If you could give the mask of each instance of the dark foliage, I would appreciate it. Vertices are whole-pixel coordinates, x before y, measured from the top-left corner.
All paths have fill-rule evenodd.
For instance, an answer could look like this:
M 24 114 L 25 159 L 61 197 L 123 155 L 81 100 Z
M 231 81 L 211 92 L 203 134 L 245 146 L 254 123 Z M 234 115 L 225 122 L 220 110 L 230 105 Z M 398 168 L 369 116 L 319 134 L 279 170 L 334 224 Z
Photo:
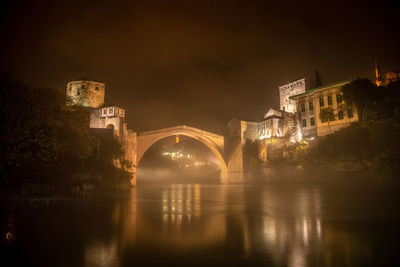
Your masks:
M 0 164 L 1 186 L 18 186 L 26 182 L 51 184 L 63 187 L 83 179 L 82 177 L 99 176 L 98 170 L 106 168 L 112 172 L 116 172 L 113 162 L 122 157 L 122 150 L 118 142 L 111 138 L 100 138 L 93 135 L 89 130 L 89 114 L 87 110 L 81 107 L 66 105 L 69 101 L 62 90 L 43 88 L 32 88 L 15 81 L 10 74 L 3 74 L 0 78 L 0 153 L 1 157 Z M 104 183 L 104 178 L 99 180 Z M 115 177 L 112 174 L 107 177 Z

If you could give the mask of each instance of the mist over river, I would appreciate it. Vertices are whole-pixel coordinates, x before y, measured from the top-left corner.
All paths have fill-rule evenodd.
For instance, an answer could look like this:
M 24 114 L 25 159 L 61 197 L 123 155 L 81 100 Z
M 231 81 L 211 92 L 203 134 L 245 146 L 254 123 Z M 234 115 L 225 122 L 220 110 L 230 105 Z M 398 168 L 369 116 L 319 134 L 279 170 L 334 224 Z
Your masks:
M 28 206 L 20 204 L 2 205 L 2 266 L 300 266 L 399 266 L 399 243 L 400 237 L 397 187 L 381 185 L 325 185 L 309 183 L 255 183 L 249 184 L 179 183 L 165 181 L 165 183 L 146 183 L 128 191 L 116 192 L 83 200 L 52 203 L 48 206 Z M 11 217 L 15 227 L 15 240 L 10 242 L 4 240 L 4 230 Z

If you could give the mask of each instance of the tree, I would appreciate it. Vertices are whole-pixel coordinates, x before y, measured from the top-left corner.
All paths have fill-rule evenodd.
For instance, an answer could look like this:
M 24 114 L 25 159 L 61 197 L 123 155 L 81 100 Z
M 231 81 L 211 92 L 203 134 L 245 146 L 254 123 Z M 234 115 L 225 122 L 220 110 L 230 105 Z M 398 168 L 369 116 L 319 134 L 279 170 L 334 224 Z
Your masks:
M 345 102 L 349 105 L 355 104 L 358 112 L 358 116 L 360 121 L 368 121 L 372 120 L 377 112 L 378 112 L 377 103 L 381 103 L 383 95 L 379 92 L 377 86 L 368 79 L 364 78 L 365 79 L 357 79 L 346 85 L 342 87 L 342 90 Z
M 335 120 L 335 116 L 334 111 L 330 108 L 325 108 L 320 110 L 320 114 L 319 115 L 321 122 L 328 122 L 328 126 L 329 128 L 331 134 L 332 132 L 330 125 L 330 121 L 331 121 Z

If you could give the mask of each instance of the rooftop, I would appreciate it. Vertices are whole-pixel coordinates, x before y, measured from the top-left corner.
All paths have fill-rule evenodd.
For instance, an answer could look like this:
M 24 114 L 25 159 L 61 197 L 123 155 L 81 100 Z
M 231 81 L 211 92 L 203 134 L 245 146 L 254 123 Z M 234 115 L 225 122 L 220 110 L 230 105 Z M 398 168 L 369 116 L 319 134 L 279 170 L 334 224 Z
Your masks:
M 315 92 L 329 88 L 331 88 L 337 86 L 346 84 L 351 82 L 355 79 L 347 79 L 342 81 L 331 83 L 323 86 L 317 87 L 306 91 L 306 92 L 299 94 L 288 97 L 291 99 L 295 99 L 295 98 L 310 94 Z

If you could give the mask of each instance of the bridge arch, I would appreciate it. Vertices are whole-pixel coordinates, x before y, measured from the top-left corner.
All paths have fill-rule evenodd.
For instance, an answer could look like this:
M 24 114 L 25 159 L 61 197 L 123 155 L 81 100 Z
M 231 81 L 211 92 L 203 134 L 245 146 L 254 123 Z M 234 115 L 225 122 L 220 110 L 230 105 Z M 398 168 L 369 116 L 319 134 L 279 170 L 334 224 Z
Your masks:
M 227 168 L 227 165 L 224 159 L 224 137 L 205 131 L 193 127 L 185 126 L 177 126 L 175 127 L 167 128 L 153 131 L 143 132 L 137 135 L 137 166 L 138 166 L 143 156 L 148 149 L 154 144 L 160 140 L 170 136 L 174 136 L 179 135 L 186 136 L 196 140 L 200 142 L 210 149 L 219 161 L 220 168 L 222 173 L 226 172 Z

